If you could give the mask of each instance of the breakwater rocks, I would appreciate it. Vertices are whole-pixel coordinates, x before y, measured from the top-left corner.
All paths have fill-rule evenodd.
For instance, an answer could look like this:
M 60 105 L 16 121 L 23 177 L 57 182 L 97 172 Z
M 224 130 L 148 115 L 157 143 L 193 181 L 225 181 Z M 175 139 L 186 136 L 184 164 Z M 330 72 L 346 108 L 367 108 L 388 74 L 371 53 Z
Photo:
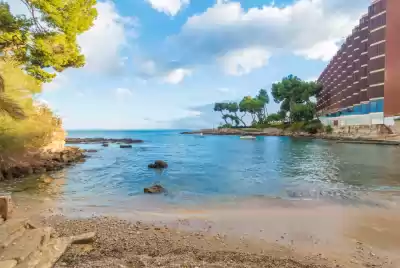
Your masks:
M 141 140 L 137 140 L 128 138 L 118 139 L 97 138 L 96 138 L 67 138 L 66 140 L 66 144 L 107 144 L 112 143 L 129 144 L 142 143 L 145 141 Z
M 0 181 L 5 179 L 10 180 L 14 178 L 19 178 L 28 176 L 34 174 L 41 174 L 47 172 L 59 170 L 74 163 L 83 162 L 85 158 L 85 151 L 79 148 L 75 147 L 65 147 L 64 149 L 57 151 L 44 151 L 32 153 L 25 155 L 19 160 L 8 161 L 7 164 L 2 164 L 0 171 Z

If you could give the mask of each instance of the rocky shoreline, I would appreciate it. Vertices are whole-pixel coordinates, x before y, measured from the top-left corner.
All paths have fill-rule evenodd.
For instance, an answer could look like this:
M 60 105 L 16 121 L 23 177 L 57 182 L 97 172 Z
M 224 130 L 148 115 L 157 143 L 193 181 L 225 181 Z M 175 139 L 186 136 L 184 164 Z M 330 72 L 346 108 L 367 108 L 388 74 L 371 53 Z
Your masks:
M 368 135 L 364 136 L 360 135 L 355 135 L 343 133 L 331 133 L 333 134 L 323 133 L 312 134 L 305 132 L 292 132 L 276 128 L 267 128 L 261 130 L 253 131 L 255 130 L 247 131 L 240 129 L 207 129 L 185 132 L 181 132 L 181 134 L 186 135 L 206 135 L 229 136 L 256 136 L 254 137 L 263 136 L 275 136 L 301 138 L 307 138 L 318 139 L 331 140 L 340 143 L 370 144 L 381 145 L 389 145 L 400 146 L 400 140 L 398 135 L 380 135 L 382 136 L 374 135 L 376 136 Z
M 60 170 L 75 163 L 80 162 L 84 162 L 86 157 L 85 151 L 79 148 L 75 147 L 66 147 L 62 149 L 55 151 L 50 150 L 33 152 L 25 154 L 23 157 L 18 158 L 18 160 L 11 158 L 7 164 L 2 165 L 2 168 L 0 168 L 0 181 L 5 180 L 11 180 L 14 178 L 19 178 L 29 176 L 35 174 L 42 174 L 42 173 Z

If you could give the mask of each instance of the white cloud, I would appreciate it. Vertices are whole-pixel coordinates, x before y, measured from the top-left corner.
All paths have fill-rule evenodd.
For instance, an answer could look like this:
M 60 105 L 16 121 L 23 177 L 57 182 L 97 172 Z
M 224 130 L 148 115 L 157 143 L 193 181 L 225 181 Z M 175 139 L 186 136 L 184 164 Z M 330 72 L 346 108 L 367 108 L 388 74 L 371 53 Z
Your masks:
M 289 53 L 302 56 L 308 59 L 321 60 L 327 61 L 333 56 L 344 37 L 351 33 L 363 13 L 367 11 L 368 1 L 364 0 L 299 0 L 285 6 L 277 6 L 273 4 L 246 9 L 237 1 L 218 1 L 204 12 L 190 17 L 177 35 L 169 37 L 167 42 L 170 59 L 179 59 L 172 68 L 193 68 L 200 65 L 218 63 L 226 73 L 233 75 L 242 75 L 264 66 L 268 63 L 268 59 L 273 55 Z M 165 60 L 167 66 L 170 61 Z
M 258 48 L 250 48 L 235 50 L 229 52 L 223 56 L 217 59 L 218 63 L 222 66 L 226 74 L 238 76 L 250 73 L 254 69 L 260 68 L 266 65 L 271 54 L 266 50 L 262 48 Z
M 184 6 L 189 4 L 191 0 L 146 0 L 154 9 L 160 12 L 162 12 L 170 16 L 175 16 Z
M 201 115 L 202 113 L 203 112 L 192 110 L 187 111 L 185 112 L 186 116 L 184 117 L 197 117 Z
M 318 77 L 312 77 L 304 80 L 307 82 L 313 82 L 317 81 Z
M 303 49 L 293 52 L 297 55 L 305 56 L 308 59 L 320 59 L 324 61 L 329 61 L 336 53 L 338 49 L 337 42 L 337 40 L 333 40 L 329 41 L 330 40 L 327 41 L 319 42 L 307 49 Z
M 115 93 L 118 98 L 123 98 L 121 99 L 128 97 L 132 97 L 133 95 L 133 94 L 132 90 L 131 90 L 127 88 L 117 88 L 116 90 L 115 88 Z
M 164 78 L 164 82 L 172 84 L 177 84 L 181 83 L 186 76 L 190 76 L 192 73 L 192 71 L 188 69 L 178 68 L 180 69 L 175 69 L 169 72 Z
M 46 91 L 54 91 L 64 86 L 68 83 L 68 77 L 62 73 L 58 73 L 56 77 L 49 83 L 44 83 L 43 86 L 43 90 Z
M 227 93 L 231 90 L 228 88 L 219 88 L 216 90 L 222 93 Z
M 126 57 L 122 57 L 120 53 L 122 49 L 128 45 L 128 37 L 135 34 L 135 27 L 137 27 L 137 20 L 130 17 L 123 17 L 119 15 L 116 9 L 115 4 L 110 1 L 98 2 L 96 6 L 98 12 L 98 16 L 94 23 L 94 26 L 86 32 L 78 37 L 78 41 L 86 58 L 86 69 L 97 72 L 115 73 L 124 65 L 128 58 Z
M 44 105 L 49 106 L 49 102 L 47 100 L 40 98 L 34 101 L 35 105 L 40 106 L 40 105 Z

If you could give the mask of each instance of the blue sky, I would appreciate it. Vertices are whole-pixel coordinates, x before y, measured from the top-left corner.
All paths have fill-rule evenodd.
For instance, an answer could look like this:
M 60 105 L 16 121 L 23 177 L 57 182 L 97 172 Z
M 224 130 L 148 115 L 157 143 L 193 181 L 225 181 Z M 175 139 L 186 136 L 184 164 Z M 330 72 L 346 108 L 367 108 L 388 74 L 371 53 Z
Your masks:
M 273 1 L 257 0 L 107 0 L 98 2 L 97 6 L 99 15 L 93 27 L 79 37 L 79 43 L 87 61 L 86 66 L 80 69 L 71 69 L 61 73 L 52 83 L 44 85 L 44 92 L 37 98 L 47 103 L 63 118 L 66 129 L 137 129 L 166 128 L 198 128 L 209 127 L 220 122 L 219 115 L 212 112 L 212 103 L 217 101 L 238 100 L 246 95 L 255 95 L 260 88 L 270 89 L 271 84 L 292 73 L 306 80 L 316 79 L 343 40 L 351 31 L 369 4 L 369 0 L 277 0 Z M 19 0 L 8 0 L 14 13 L 26 13 Z M 268 110 L 275 111 L 279 105 L 271 103 Z

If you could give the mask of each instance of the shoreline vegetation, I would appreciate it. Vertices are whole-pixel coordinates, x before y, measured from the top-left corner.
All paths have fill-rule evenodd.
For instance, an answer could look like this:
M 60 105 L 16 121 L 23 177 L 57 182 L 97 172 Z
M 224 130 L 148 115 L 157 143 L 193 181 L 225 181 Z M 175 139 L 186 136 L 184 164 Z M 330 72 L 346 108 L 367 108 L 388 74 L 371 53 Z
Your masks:
M 389 134 L 381 134 L 374 132 L 367 132 L 359 134 L 348 132 L 350 131 L 345 131 L 334 133 L 319 132 L 314 134 L 303 131 L 294 132 L 290 130 L 270 127 L 270 128 L 261 129 L 249 128 L 244 129 L 238 128 L 239 129 L 231 128 L 205 129 L 182 132 L 180 133 L 184 135 L 205 135 L 228 136 L 252 136 L 256 137 L 263 136 L 267 137 L 270 136 L 277 136 L 299 138 L 307 138 L 329 140 L 335 141 L 339 143 L 371 144 L 382 145 L 389 145 L 400 146 L 400 139 L 399 135 Z
M 61 169 L 63 167 L 84 158 L 83 152 L 77 148 L 64 148 L 65 131 L 63 129 L 61 118 L 56 114 L 42 101 L 38 101 L 38 95 L 42 92 L 44 84 L 50 82 L 60 73 L 69 68 L 80 68 L 86 63 L 77 41 L 77 37 L 91 28 L 97 16 L 96 4 L 95 0 L 58 1 L 54 0 L 47 0 L 45 6 L 41 1 L 25 0 L 23 2 L 27 8 L 28 15 L 12 14 L 9 3 L 0 0 L 0 130 L 0 179 L 20 177 L 32 174 Z

